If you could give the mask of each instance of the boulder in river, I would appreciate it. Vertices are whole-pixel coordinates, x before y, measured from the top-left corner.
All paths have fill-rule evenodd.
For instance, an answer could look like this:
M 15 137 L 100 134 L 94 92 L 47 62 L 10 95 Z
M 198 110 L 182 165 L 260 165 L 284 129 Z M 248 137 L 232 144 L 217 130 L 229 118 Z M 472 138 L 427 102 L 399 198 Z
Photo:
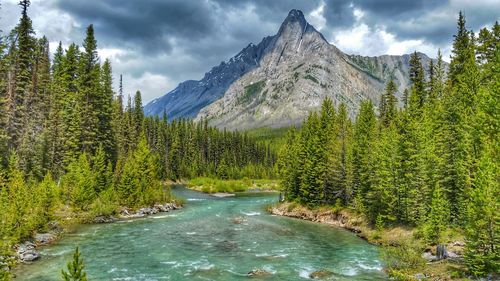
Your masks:
M 335 274 L 331 271 L 324 269 L 320 269 L 322 270 L 315 271 L 309 274 L 309 278 L 314 279 L 322 279 L 327 278 Z
M 273 274 L 263 269 L 254 269 L 247 273 L 247 276 L 252 277 L 258 277 L 269 276 Z
M 17 250 L 16 252 L 18 257 L 20 261 L 25 262 L 30 262 L 35 260 L 39 258 L 40 256 L 36 250 L 35 251 L 36 245 L 30 242 L 26 242 L 17 246 Z

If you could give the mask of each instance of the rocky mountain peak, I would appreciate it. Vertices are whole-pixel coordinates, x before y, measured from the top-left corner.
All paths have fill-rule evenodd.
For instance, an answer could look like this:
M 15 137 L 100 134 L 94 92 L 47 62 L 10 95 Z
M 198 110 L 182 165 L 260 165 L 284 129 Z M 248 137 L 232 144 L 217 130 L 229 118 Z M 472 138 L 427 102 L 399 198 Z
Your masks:
M 153 101 L 144 108 L 147 115 L 160 115 L 166 112 L 170 120 L 180 118 L 208 119 L 212 125 L 234 129 L 240 129 L 269 126 L 276 127 L 298 124 L 312 111 L 318 110 L 324 97 L 330 97 L 336 105 L 345 104 L 351 117 L 354 117 L 362 100 L 370 98 L 376 105 L 389 77 L 395 79 L 399 89 L 398 99 L 409 84 L 409 55 L 369 57 L 345 54 L 334 46 L 328 43 L 320 32 L 307 22 L 302 11 L 294 9 L 290 11 L 275 35 L 266 37 L 258 44 L 249 44 L 236 55 L 230 59 L 213 68 L 199 81 L 186 81 L 164 96 Z M 426 69 L 430 59 L 422 54 L 422 61 Z
M 318 33 L 314 27 L 308 23 L 303 14 L 301 10 L 292 9 L 281 25 L 277 35 L 280 37 L 284 36 L 288 37 L 301 36 L 307 32 L 314 32 Z

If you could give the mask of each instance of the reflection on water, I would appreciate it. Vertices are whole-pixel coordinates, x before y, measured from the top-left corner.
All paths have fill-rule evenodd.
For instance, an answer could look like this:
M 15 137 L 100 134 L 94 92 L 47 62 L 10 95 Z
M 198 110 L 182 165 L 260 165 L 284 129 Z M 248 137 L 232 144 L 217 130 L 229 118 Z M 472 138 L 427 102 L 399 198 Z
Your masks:
M 346 231 L 305 221 L 268 215 L 265 210 L 266 205 L 278 200 L 277 194 L 265 194 L 218 199 L 177 186 L 173 191 L 177 196 L 185 198 L 187 203 L 184 209 L 124 223 L 82 226 L 77 232 L 68 235 L 56 245 L 42 249 L 42 259 L 34 264 L 19 266 L 16 280 L 60 280 L 60 271 L 70 259 L 76 245 L 80 246 L 89 280 L 249 280 L 247 273 L 255 269 L 262 269 L 271 274 L 254 280 L 306 280 L 313 271 L 326 270 L 332 274 L 324 280 L 384 280 L 381 263 L 378 258 L 378 249 Z

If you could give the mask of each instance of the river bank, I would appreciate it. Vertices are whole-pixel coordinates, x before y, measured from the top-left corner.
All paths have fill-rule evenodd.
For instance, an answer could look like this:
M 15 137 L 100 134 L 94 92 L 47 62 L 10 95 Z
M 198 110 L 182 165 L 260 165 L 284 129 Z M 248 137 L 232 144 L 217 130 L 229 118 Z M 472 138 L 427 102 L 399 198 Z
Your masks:
M 386 262 L 385 271 L 392 277 L 398 280 L 466 280 L 465 275 L 462 256 L 465 243 L 461 240 L 450 239 L 445 243 L 446 255 L 444 259 L 437 258 L 437 247 L 428 245 L 420 239 L 418 229 L 407 227 L 395 227 L 380 229 L 376 229 L 369 225 L 364 217 L 346 209 L 337 209 L 330 207 L 320 207 L 312 209 L 297 203 L 284 202 L 269 206 L 268 210 L 271 214 L 301 219 L 342 228 L 354 233 L 359 237 L 372 244 L 383 247 L 383 255 Z
M 72 233 L 77 226 L 83 224 L 95 224 L 112 223 L 147 217 L 148 216 L 168 212 L 182 208 L 181 204 L 174 202 L 168 202 L 161 204 L 156 204 L 152 206 L 134 209 L 126 207 L 121 207 L 119 212 L 115 215 L 99 215 L 89 219 L 88 214 L 82 213 L 73 213 L 69 214 L 66 212 L 67 216 L 56 221 L 51 222 L 48 227 L 48 231 L 44 233 L 37 233 L 30 238 L 23 242 L 13 246 L 13 255 L 5 257 L 0 256 L 0 270 L 6 271 L 10 271 L 20 263 L 29 264 L 35 262 L 41 258 L 39 251 L 40 248 L 58 243 L 59 240 L 63 238 L 65 234 Z
M 347 280 L 387 280 L 383 272 L 378 249 L 348 232 L 323 225 L 268 214 L 265 207 L 278 201 L 279 196 L 275 193 L 243 193 L 231 198 L 219 199 L 204 193 L 192 191 L 181 186 L 172 187 L 172 194 L 187 203 L 181 211 L 113 223 L 82 225 L 53 245 L 41 248 L 42 259 L 30 265 L 21 264 L 14 272 L 18 277 L 13 280 L 33 281 L 58 279 L 61 270 L 71 258 L 75 246 L 79 246 L 89 280 L 187 280 L 192 281 L 203 280 L 234 281 L 256 279 L 297 281 L 326 276 L 322 280 L 334 279 Z

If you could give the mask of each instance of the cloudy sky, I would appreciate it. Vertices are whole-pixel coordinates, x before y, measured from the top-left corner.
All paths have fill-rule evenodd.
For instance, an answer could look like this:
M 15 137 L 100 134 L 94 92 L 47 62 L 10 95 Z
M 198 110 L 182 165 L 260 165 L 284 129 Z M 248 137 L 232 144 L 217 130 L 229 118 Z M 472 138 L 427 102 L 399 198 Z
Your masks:
M 125 93 L 132 93 L 139 88 L 147 102 L 171 90 L 180 82 L 189 79 L 199 80 L 210 68 L 233 56 L 249 43 L 258 43 L 263 37 L 275 34 L 290 10 L 295 8 L 303 11 L 308 21 L 321 31 L 327 40 L 345 52 L 370 56 L 385 54 L 399 55 L 417 50 L 435 58 L 438 48 L 449 58 L 451 40 L 455 30 L 456 19 L 459 9 L 465 12 L 468 28 L 476 30 L 485 26 L 490 26 L 500 18 L 500 0 L 355 0 L 349 1 L 331 0 L 31 0 L 32 4 L 29 10 L 37 35 L 47 35 L 53 50 L 61 40 L 65 47 L 74 42 L 81 44 L 87 26 L 92 23 L 95 27 L 100 56 L 112 60 L 116 84 L 119 74 L 123 74 Z M 6 32 L 16 25 L 21 11 L 16 0 L 0 0 L 2 7 L 0 11 L 0 29 Z

